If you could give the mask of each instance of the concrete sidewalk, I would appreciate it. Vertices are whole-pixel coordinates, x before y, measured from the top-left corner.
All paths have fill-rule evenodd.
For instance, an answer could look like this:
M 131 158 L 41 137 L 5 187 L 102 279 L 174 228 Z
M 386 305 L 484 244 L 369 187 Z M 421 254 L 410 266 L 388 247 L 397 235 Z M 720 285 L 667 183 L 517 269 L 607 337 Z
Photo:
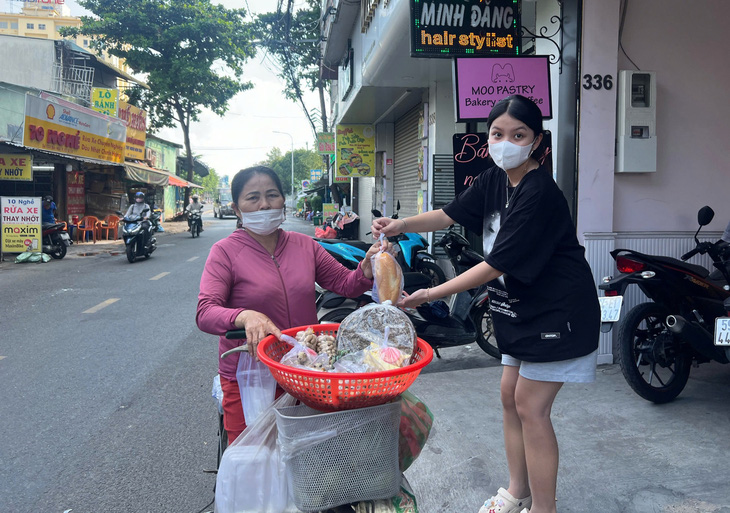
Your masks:
M 730 400 L 730 366 L 706 364 L 693 369 L 688 385 L 678 399 L 666 405 L 649 403 L 634 393 L 625 381 L 618 365 L 599 366 L 595 384 L 567 384 L 558 395 L 553 410 L 553 420 L 561 452 L 557 497 L 558 513 L 730 513 Z M 431 363 L 421 374 L 411 388 L 432 410 L 435 420 L 431 436 L 422 454 L 406 474 L 417 495 L 420 513 L 477 512 L 483 502 L 501 486 L 508 487 L 508 474 L 504 453 L 499 392 L 501 365 L 475 345 L 441 350 L 442 358 Z

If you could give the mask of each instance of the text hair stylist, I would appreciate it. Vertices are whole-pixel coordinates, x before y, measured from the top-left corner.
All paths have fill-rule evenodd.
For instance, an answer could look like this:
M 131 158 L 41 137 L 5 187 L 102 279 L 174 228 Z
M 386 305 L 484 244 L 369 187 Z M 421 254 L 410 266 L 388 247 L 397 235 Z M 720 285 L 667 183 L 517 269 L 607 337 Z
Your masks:
M 487 283 L 497 342 L 502 354 L 503 371 L 500 388 L 503 411 L 504 437 L 509 478 L 508 489 L 501 488 L 481 506 L 480 513 L 555 513 L 558 463 L 558 446 L 550 417 L 553 402 L 564 382 L 594 382 L 600 324 L 600 314 L 595 283 L 582 246 L 578 242 L 566 200 L 548 171 L 531 156 L 542 140 L 543 135 L 541 111 L 530 99 L 514 94 L 497 103 L 487 119 L 489 151 L 496 165 L 480 174 L 473 184 L 442 209 L 401 220 L 382 218 L 373 221 L 372 234 L 392 236 L 405 231 L 422 232 L 439 230 L 457 222 L 475 232 L 483 232 L 485 261 L 451 280 L 436 287 L 417 291 L 399 304 L 410 307 Z
M 238 341 L 225 339 L 226 330 L 245 328 L 251 353 L 256 355 L 256 348 L 262 339 L 270 334 L 280 337 L 282 329 L 317 323 L 315 299 L 315 282 L 327 289 L 347 297 L 357 297 L 372 287 L 372 273 L 370 257 L 378 251 L 380 243 L 374 244 L 356 270 L 350 271 L 340 264 L 309 236 L 279 228 L 285 219 L 285 200 L 280 179 L 269 167 L 257 166 L 242 170 L 233 177 L 231 188 L 234 208 L 242 227 L 212 246 L 201 279 L 196 321 L 202 331 L 219 336 L 219 355 L 238 345 Z M 218 362 L 223 392 L 224 424 L 230 440 L 234 440 L 246 427 L 236 375 L 238 356 L 234 355 Z

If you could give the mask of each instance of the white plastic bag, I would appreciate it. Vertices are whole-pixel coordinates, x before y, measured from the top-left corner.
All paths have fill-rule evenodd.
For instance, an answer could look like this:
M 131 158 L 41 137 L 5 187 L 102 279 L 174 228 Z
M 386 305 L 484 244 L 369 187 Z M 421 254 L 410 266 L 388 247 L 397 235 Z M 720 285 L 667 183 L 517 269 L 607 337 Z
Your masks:
M 286 474 L 286 468 L 277 445 L 277 436 L 275 408 L 293 406 L 297 400 L 289 394 L 283 394 L 259 415 L 224 452 L 218 469 L 215 493 L 215 513 L 292 513 L 299 512 L 290 497 L 290 484 Z
M 253 423 L 263 411 L 273 403 L 277 384 L 274 378 L 266 365 L 252 357 L 248 352 L 240 353 L 236 376 L 243 408 L 244 417 L 247 425 Z

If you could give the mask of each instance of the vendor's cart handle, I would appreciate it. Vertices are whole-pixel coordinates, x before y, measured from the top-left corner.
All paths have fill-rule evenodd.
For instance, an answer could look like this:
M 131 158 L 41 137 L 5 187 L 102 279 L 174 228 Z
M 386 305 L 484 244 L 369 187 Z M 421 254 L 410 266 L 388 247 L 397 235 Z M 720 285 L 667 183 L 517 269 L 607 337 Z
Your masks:
M 235 330 L 227 331 L 225 335 L 227 339 L 237 340 L 246 339 L 246 333 L 245 329 L 239 329 Z M 234 348 L 223 353 L 219 358 L 223 359 L 232 354 L 243 352 L 249 352 L 249 347 L 246 343 L 242 345 Z
M 237 353 L 245 352 L 249 352 L 249 346 L 246 344 L 239 346 L 229 350 L 223 353 L 220 358 L 223 359 L 230 355 Z

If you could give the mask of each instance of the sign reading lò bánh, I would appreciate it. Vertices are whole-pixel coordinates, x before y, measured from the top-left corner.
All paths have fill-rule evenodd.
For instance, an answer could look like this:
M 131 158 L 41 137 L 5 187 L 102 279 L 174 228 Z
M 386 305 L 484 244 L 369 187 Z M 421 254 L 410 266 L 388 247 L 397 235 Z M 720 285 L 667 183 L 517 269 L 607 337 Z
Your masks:
M 32 164 L 32 156 L 29 154 L 0 154 L 0 180 L 29 181 L 33 181 Z
M 336 172 L 335 177 L 348 179 L 354 177 L 375 176 L 375 132 L 372 125 L 336 125 Z
M 92 110 L 111 116 L 117 116 L 118 106 L 119 106 L 118 97 L 119 93 L 117 89 L 97 88 L 92 88 L 91 105 Z
M 25 121 L 23 141 L 24 146 L 63 154 L 93 158 L 109 162 L 124 163 L 126 127 L 123 121 L 94 111 L 46 93 L 41 93 L 40 97 L 26 94 Z
M 35 252 L 41 251 L 41 197 L 6 197 L 0 198 L 2 236 L 1 251 L 9 253 L 21 253 L 29 250 Z

